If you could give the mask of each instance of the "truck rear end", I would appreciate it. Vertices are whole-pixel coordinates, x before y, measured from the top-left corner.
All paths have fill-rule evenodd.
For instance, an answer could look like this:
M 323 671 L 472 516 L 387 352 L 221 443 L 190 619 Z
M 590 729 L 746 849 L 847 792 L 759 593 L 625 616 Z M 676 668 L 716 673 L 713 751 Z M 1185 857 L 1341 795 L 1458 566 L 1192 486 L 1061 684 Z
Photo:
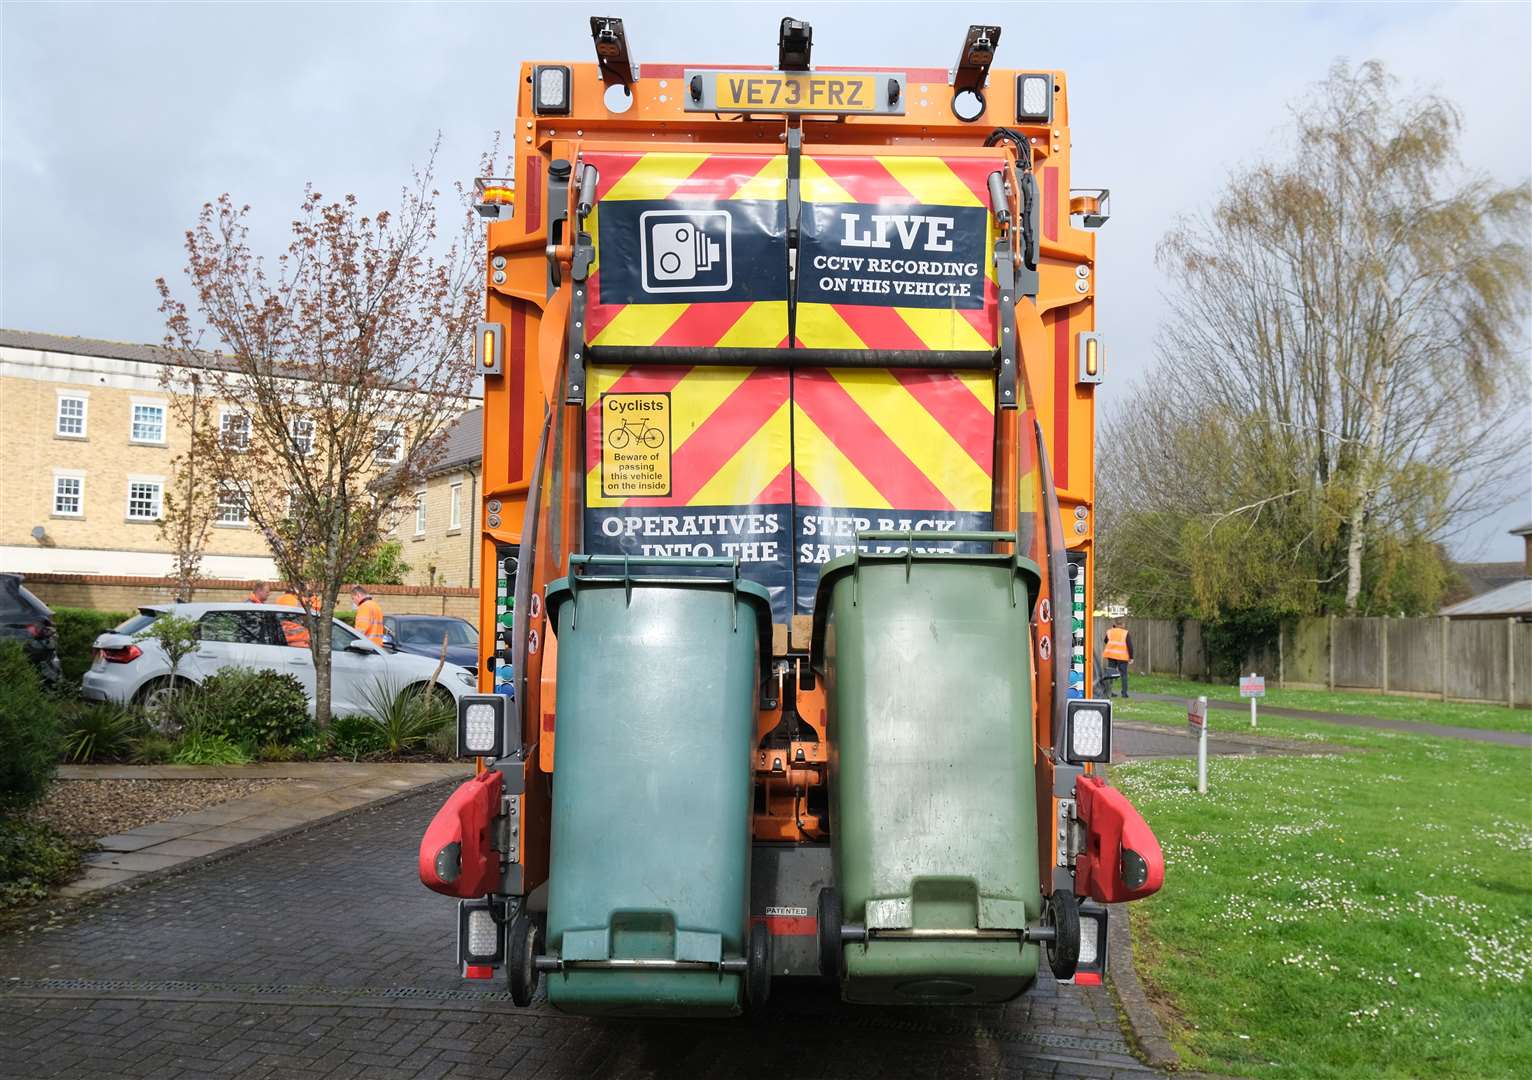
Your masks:
M 438 815 L 420 849 L 423 882 L 461 900 L 459 961 L 470 978 L 505 972 L 521 1004 L 545 979 L 552 1004 L 575 1013 L 719 1015 L 762 1003 L 775 976 L 836 978 L 849 1001 L 1002 1002 L 1026 990 L 1043 962 L 1061 979 L 1098 980 L 1105 968 L 1107 904 L 1153 893 L 1164 872 L 1153 834 L 1100 772 L 1110 756 L 1111 704 L 1090 699 L 1095 394 L 1105 359 L 1095 328 L 1095 228 L 1106 222 L 1106 192 L 1070 188 L 1067 81 L 1061 72 L 991 70 L 999 27 L 969 27 L 954 68 L 812 68 L 808 24 L 783 20 L 777 68 L 636 63 L 619 19 L 591 19 L 596 63 L 525 63 L 519 77 L 514 177 L 479 181 L 489 247 L 476 361 L 485 379 L 483 546 L 484 692 L 462 703 L 459 743 L 481 772 Z

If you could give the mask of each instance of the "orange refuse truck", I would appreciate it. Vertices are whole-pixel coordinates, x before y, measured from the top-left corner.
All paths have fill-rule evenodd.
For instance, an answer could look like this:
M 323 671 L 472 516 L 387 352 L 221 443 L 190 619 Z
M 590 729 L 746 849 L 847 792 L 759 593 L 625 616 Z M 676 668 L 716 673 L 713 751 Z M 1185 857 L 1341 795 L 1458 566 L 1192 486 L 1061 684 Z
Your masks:
M 619 18 L 591 18 L 594 61 L 525 62 L 517 73 L 513 177 L 480 178 L 477 208 L 486 221 L 485 310 L 473 356 L 484 381 L 480 691 L 459 707 L 458 752 L 478 759 L 478 775 L 443 806 L 420 845 L 419 872 L 427 887 L 460 898 L 458 960 L 466 977 L 505 975 L 519 1004 L 543 986 L 554 1007 L 583 1014 L 724 1015 L 762 1005 L 776 976 L 833 978 L 850 1001 L 991 1003 L 1025 992 L 1046 964 L 1056 978 L 1098 982 L 1106 968 L 1107 906 L 1160 888 L 1164 862 L 1151 830 L 1102 773 L 1111 756 L 1111 703 L 1090 699 L 1095 395 L 1104 373 L 1095 231 L 1109 219 L 1108 191 L 1072 186 L 1070 104 L 1062 71 L 994 69 L 999 26 L 967 27 L 952 67 L 813 65 L 811 26 L 783 19 L 776 67 L 638 62 Z

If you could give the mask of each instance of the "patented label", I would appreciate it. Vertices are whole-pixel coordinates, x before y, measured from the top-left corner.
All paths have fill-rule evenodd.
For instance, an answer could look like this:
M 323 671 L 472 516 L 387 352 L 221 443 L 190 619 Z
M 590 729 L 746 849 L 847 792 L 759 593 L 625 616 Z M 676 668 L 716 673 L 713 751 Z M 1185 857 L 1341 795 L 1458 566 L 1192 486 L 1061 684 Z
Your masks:
M 807 907 L 770 906 L 765 909 L 764 914 L 768 917 L 806 917 L 809 913 Z
M 670 394 L 666 392 L 647 393 L 612 393 L 600 395 L 601 413 L 601 490 L 605 497 L 662 497 L 671 495 L 672 426 Z

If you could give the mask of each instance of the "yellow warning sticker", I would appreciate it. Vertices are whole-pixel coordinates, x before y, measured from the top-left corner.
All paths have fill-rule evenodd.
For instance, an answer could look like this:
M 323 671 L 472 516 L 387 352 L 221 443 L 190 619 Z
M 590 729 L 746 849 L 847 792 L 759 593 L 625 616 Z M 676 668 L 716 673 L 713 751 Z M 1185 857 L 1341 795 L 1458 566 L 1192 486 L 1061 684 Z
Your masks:
M 671 495 L 672 459 L 671 403 L 669 391 L 644 393 L 610 393 L 601 395 L 601 492 L 604 497 L 662 497 Z

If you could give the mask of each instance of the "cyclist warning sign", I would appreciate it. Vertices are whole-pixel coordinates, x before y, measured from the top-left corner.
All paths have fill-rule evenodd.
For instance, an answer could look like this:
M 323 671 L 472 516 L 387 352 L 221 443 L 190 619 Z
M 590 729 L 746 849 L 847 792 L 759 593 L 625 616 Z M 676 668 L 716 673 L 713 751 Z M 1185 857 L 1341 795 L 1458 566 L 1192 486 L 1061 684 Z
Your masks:
M 601 395 L 601 494 L 607 497 L 662 497 L 671 495 L 671 467 L 672 445 L 671 404 L 669 391 L 648 393 L 610 393 Z

